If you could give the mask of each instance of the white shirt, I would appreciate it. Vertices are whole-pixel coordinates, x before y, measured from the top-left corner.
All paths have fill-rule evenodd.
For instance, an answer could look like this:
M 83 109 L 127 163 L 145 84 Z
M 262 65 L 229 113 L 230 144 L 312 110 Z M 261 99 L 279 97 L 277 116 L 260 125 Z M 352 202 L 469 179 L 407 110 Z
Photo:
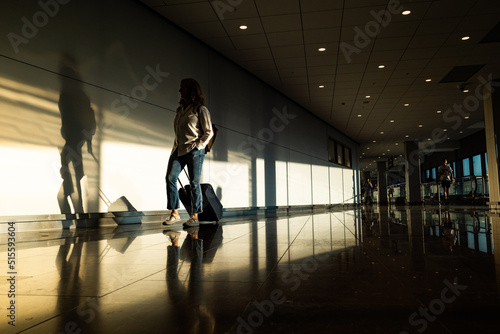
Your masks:
M 438 173 L 440 177 L 440 180 L 445 180 L 450 181 L 453 174 L 453 170 L 452 169 L 449 165 L 443 165 L 445 164 L 441 165 L 439 169 L 438 168 Z
M 174 135 L 175 133 L 174 145 L 171 154 L 178 150 L 177 155 L 180 156 L 187 154 L 195 148 L 201 149 L 205 148 L 213 134 L 212 124 L 209 111 L 204 105 L 200 106 L 198 118 L 198 106 L 190 105 L 185 108 L 181 105 L 178 109 L 174 121 Z

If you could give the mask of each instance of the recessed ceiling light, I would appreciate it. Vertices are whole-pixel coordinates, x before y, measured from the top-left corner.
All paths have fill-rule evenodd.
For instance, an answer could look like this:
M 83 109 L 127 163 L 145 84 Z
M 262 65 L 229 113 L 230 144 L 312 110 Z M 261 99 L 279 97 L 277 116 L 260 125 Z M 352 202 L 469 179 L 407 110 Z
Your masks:
M 370 95 L 366 95 L 365 98 L 367 98 L 367 99 L 371 97 Z
M 376 140 L 373 140 L 373 143 L 376 143 Z
M 407 103 L 405 103 L 404 106 L 407 107 L 410 105 Z
M 322 85 L 317 86 L 320 88 L 324 88 L 326 86 Z
M 439 114 L 443 111 L 440 110 L 435 111 Z
M 470 36 L 465 36 L 461 38 L 463 41 L 471 39 L 470 38 Z
M 363 152 L 362 155 L 365 155 L 365 152 Z
M 326 48 L 322 47 L 317 50 L 321 52 L 327 51 L 326 50 Z
M 462 131 L 458 132 L 461 134 L 464 132 Z
M 359 118 L 363 116 L 360 114 L 357 115 L 358 119 Z
M 381 69 L 385 68 L 385 65 L 379 65 L 378 68 Z
M 466 119 L 467 119 L 471 118 L 468 116 L 463 117 Z
M 402 15 L 408 15 L 412 12 L 410 10 L 406 10 L 402 12 Z
M 395 144 L 396 146 L 400 144 L 398 143 L 397 141 Z
M 390 120 L 391 124 L 392 123 L 396 122 L 394 120 Z
M 367 147 L 368 151 L 370 148 L 371 147 Z
M 384 133 L 384 131 L 381 131 L 380 134 L 383 135 Z
M 464 90 L 463 88 L 463 93 L 468 93 L 469 91 L 469 89 L 465 88 Z
M 444 132 L 447 132 L 447 129 L 443 129 Z
M 419 127 L 422 128 L 424 126 L 421 124 L 419 124 Z
M 428 82 L 431 82 L 433 80 L 429 78 L 424 81 Z
M 410 137 L 408 136 L 410 135 L 405 135 L 406 138 Z
M 239 27 L 241 30 L 245 30 L 248 29 L 248 26 L 244 25 L 242 25 Z

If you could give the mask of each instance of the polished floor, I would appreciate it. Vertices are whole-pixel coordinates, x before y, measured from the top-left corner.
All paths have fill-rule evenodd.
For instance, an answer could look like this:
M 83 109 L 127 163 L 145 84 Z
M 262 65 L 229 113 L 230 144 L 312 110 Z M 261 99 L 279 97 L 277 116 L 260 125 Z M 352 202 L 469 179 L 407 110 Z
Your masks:
M 184 230 L 180 223 L 166 229 L 158 221 L 137 225 L 17 232 L 14 276 L 8 267 L 8 235 L 1 233 L 0 264 L 1 268 L 0 295 L 1 318 L 0 333 L 310 333 L 498 333 L 500 329 L 500 258 L 494 254 L 494 246 L 500 244 L 500 221 L 483 210 L 458 207 L 369 207 L 267 218 L 226 218 L 219 225 L 205 224 L 198 229 Z

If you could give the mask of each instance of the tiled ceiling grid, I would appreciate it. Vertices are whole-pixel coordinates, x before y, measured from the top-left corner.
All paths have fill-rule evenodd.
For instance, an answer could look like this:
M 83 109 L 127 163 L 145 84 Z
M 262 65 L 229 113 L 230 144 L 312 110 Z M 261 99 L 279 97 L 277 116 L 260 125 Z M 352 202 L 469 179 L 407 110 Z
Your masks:
M 482 100 L 475 96 L 475 88 L 482 84 L 482 78 L 498 78 L 500 66 L 500 43 L 479 43 L 500 22 L 500 1 L 496 0 L 245 0 L 140 0 L 169 20 L 240 65 L 361 144 L 361 169 L 366 170 L 377 168 L 373 162 L 403 154 L 404 142 L 411 140 L 428 141 L 434 129 L 445 127 L 450 140 L 457 140 L 480 130 L 484 118 L 481 105 L 468 113 L 469 118 L 451 122 L 451 115 L 458 115 L 454 106 Z M 485 64 L 465 82 L 439 83 L 456 66 Z M 461 92 L 457 86 L 464 83 L 472 90 L 468 93 Z M 410 15 L 402 15 L 402 10 L 411 10 Z M 249 29 L 241 30 L 240 25 L 246 25 Z

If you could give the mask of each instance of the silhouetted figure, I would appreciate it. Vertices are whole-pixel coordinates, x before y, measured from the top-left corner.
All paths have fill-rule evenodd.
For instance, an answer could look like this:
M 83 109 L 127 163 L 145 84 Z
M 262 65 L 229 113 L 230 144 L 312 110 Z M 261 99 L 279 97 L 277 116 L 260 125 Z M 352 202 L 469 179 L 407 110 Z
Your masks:
M 60 171 L 63 182 L 58 195 L 58 200 L 61 213 L 68 214 L 72 213 L 71 204 L 75 213 L 81 213 L 85 212 L 83 205 L 82 190 L 82 179 L 84 175 L 82 152 L 83 145 L 87 144 L 88 151 L 92 154 L 92 138 L 96 131 L 96 126 L 95 115 L 89 98 L 84 91 L 80 77 L 76 69 L 76 64 L 74 60 L 71 56 L 65 56 L 61 64 L 61 91 L 59 101 L 59 108 L 61 116 L 61 134 L 65 141 L 65 144 L 61 152 L 61 169 Z
M 446 205 L 448 203 L 449 193 L 449 189 L 454 179 L 454 176 L 452 168 L 447 164 L 447 159 L 443 159 L 443 164 L 439 167 L 438 172 L 438 176 L 440 181 L 443 188 L 444 196 L 444 201 Z

